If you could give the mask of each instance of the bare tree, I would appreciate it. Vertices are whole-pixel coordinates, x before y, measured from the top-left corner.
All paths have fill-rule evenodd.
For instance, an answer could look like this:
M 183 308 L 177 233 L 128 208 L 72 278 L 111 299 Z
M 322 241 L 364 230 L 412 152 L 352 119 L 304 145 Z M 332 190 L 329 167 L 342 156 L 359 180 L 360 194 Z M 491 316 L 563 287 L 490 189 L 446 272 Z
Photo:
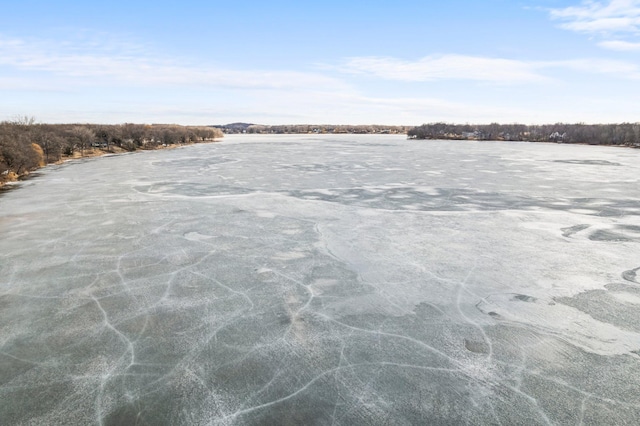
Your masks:
M 71 130 L 72 136 L 76 139 L 81 150 L 81 155 L 84 156 L 85 149 L 91 145 L 91 143 L 95 138 L 94 132 L 90 130 L 86 127 L 80 126 L 74 126 Z

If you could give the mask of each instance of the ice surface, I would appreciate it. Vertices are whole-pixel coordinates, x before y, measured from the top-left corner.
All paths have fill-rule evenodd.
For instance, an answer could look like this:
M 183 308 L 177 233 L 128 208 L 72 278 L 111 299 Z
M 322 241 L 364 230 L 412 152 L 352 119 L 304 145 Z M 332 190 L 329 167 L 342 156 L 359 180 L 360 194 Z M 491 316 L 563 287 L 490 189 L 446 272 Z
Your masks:
M 400 136 L 229 136 L 221 143 L 95 159 L 54 167 L 0 196 L 0 424 L 191 424 L 335 424 L 636 424 L 640 419 L 640 150 L 604 147 L 517 143 L 441 141 L 408 141 Z

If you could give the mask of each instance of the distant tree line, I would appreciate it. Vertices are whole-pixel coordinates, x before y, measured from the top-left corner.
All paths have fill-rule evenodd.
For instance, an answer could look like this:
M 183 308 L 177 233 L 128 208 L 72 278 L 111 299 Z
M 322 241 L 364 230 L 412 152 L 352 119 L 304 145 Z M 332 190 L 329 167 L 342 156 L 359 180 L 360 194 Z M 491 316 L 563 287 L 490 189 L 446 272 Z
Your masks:
M 504 124 L 493 123 L 488 125 L 452 124 L 440 122 L 421 125 L 409 130 L 407 134 L 411 138 L 421 139 L 490 140 L 571 143 L 602 145 L 621 145 L 635 147 L 640 147 L 640 123 L 604 124 L 568 124 L 562 123 L 543 125 Z
M 407 126 L 364 125 L 314 125 L 310 124 L 298 125 L 265 125 L 245 123 L 233 123 L 225 125 L 214 126 L 220 129 L 225 133 L 271 134 L 311 134 L 315 133 L 322 134 L 388 134 L 406 134 L 411 127 Z
M 58 162 L 67 158 L 74 158 L 111 152 L 134 151 L 138 149 L 153 149 L 175 145 L 210 141 L 223 136 L 222 131 L 211 127 L 167 125 L 160 124 L 146 125 L 128 123 L 119 125 L 75 124 L 37 124 L 33 118 L 23 117 L 10 121 L 0 122 L 0 184 L 5 181 L 13 180 L 47 164 Z

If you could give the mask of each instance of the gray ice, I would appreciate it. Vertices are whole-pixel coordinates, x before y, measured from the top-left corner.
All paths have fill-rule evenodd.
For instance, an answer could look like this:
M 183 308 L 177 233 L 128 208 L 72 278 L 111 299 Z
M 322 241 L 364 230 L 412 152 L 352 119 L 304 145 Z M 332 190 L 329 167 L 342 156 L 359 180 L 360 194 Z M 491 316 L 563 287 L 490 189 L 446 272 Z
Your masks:
M 221 143 L 79 161 L 49 168 L 0 196 L 0 423 L 23 425 L 76 424 L 222 425 L 281 424 L 372 425 L 383 424 L 637 424 L 640 417 L 640 151 L 610 147 L 467 141 L 411 141 L 392 135 L 229 136 Z

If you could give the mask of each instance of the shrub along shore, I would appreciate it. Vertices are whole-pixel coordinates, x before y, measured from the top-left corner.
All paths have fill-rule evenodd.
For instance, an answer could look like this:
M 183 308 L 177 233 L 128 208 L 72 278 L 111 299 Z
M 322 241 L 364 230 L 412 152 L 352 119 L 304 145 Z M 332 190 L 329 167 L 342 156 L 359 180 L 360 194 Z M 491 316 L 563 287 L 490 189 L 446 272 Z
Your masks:
M 97 156 L 106 154 L 177 147 L 181 145 L 213 141 L 224 136 L 222 131 L 216 128 L 201 126 L 185 126 L 160 124 L 146 125 L 137 124 L 107 125 L 83 124 L 37 124 L 30 117 L 11 121 L 0 122 L 0 186 L 4 183 L 17 180 L 48 164 L 61 162 L 70 159 Z
M 420 125 L 408 131 L 409 138 L 424 139 L 473 140 L 490 140 L 563 143 L 578 144 L 627 146 L 636 148 L 640 147 L 640 122 L 634 123 L 606 124 L 586 124 L 582 123 L 574 124 L 559 123 L 544 125 L 505 124 L 492 123 L 486 125 L 454 124 L 439 122 Z

